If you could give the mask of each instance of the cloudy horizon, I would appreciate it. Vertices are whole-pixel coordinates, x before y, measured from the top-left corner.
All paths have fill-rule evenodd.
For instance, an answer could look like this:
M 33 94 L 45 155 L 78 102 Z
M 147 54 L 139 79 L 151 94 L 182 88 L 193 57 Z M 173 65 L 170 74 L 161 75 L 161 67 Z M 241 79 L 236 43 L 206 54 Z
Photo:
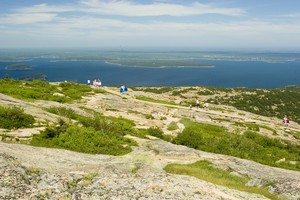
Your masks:
M 117 47 L 135 47 L 139 48 L 146 47 L 188 47 L 201 50 L 210 49 L 262 49 L 278 51 L 283 50 L 300 50 L 300 2 L 293 0 L 282 1 L 278 0 L 267 0 L 260 2 L 256 1 L 246 2 L 242 0 L 218 1 L 199 0 L 193 1 L 162 0 L 158 1 L 148 0 L 139 1 L 127 0 L 37 0 L 17 1 L 1 0 L 0 5 L 0 48 L 71 48 L 75 47 L 90 48 Z

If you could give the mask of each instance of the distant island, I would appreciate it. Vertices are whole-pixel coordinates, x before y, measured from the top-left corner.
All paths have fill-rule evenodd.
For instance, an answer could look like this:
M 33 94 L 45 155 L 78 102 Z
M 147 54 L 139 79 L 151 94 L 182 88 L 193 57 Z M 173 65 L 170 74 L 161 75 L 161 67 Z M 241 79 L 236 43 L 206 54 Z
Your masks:
M 48 79 L 47 75 L 43 74 L 39 73 L 41 74 L 33 74 L 24 76 L 20 78 L 19 79 L 19 80 L 30 81 L 36 80 L 47 81 Z
M 21 63 L 19 64 L 12 64 L 7 66 L 6 69 L 9 70 L 32 70 L 32 67 L 28 65 Z
M 200 63 L 192 60 L 167 60 L 135 60 L 120 59 L 116 60 L 112 60 L 106 61 L 106 63 L 111 64 L 121 65 L 124 66 L 143 67 L 193 67 L 206 68 L 210 68 L 214 67 L 213 65 L 204 63 Z

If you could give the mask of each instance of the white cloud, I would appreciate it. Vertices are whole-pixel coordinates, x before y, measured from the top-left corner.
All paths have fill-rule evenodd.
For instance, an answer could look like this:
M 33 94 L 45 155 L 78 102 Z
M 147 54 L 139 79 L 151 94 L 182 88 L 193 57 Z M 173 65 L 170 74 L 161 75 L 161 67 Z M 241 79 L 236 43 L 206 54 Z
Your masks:
M 219 8 L 204 4 L 196 3 L 189 5 L 185 5 L 165 3 L 159 3 L 155 2 L 151 4 L 140 4 L 125 0 L 116 0 L 103 2 L 98 0 L 81 0 L 78 4 L 68 5 L 60 5 L 58 6 L 45 4 L 33 5 L 33 6 L 15 9 L 13 13 L 0 17 L 0 24 L 32 24 L 51 21 L 60 16 L 65 16 L 64 14 L 68 12 L 74 12 L 73 15 L 84 17 L 93 14 L 127 16 L 160 16 L 164 15 L 175 16 L 186 16 L 206 14 L 210 13 L 226 15 L 240 15 L 244 13 L 244 11 L 238 8 Z
M 202 4 L 197 2 L 189 5 L 185 5 L 166 3 L 161 3 L 155 2 L 151 4 L 140 4 L 125 0 L 121 0 L 109 1 L 105 2 L 97 0 L 82 0 L 81 3 L 88 7 L 83 10 L 87 12 L 92 12 L 107 15 L 134 16 L 161 16 L 165 15 L 174 16 L 187 16 L 209 14 L 216 14 L 234 16 L 239 16 L 245 14 L 245 11 L 239 8 L 220 8 L 207 4 Z
M 300 17 L 300 13 L 291 13 L 293 14 L 283 15 L 283 17 L 293 18 L 295 18 L 299 19 Z
M 0 24 L 12 25 L 31 24 L 43 22 L 48 22 L 53 20 L 57 15 L 58 14 L 46 13 L 32 13 L 28 14 L 24 13 L 16 13 L 14 14 L 10 14 L 0 18 Z
M 193 22 L 185 21 L 175 21 L 178 17 L 168 18 L 170 21 L 162 21 L 158 16 L 164 15 L 175 16 L 185 16 L 207 14 L 229 15 L 233 16 L 246 14 L 243 10 L 238 8 L 223 8 L 207 4 L 195 3 L 187 5 L 157 2 L 150 4 L 143 4 L 125 0 L 121 1 L 117 0 L 113 1 L 83 0 L 73 5 L 54 6 L 46 4 L 42 4 L 14 10 L 14 13 L 8 14 L 0 18 L 0 43 L 9 46 L 9 42 L 18 41 L 18 45 L 53 45 L 66 46 L 71 45 L 86 46 L 84 45 L 96 46 L 99 44 L 111 45 L 166 46 L 199 46 L 203 45 L 210 46 L 244 46 L 263 45 L 267 44 L 275 46 L 300 46 L 300 23 L 293 19 L 293 23 L 288 23 L 277 21 L 273 22 L 261 19 L 251 20 L 244 18 L 229 18 L 233 21 L 206 22 L 193 20 Z M 139 16 L 150 16 L 146 20 L 141 21 L 137 20 Z M 120 18 L 123 16 L 136 16 L 133 18 Z M 119 15 L 111 19 L 110 15 Z M 297 13 L 289 17 L 297 16 Z M 156 18 L 149 18 L 154 15 Z M 68 12 L 72 14 L 64 15 Z
M 47 13 L 51 12 L 54 13 L 58 13 L 65 12 L 74 11 L 76 10 L 76 6 L 51 6 L 47 4 L 37 4 L 39 5 L 34 5 L 30 7 L 27 7 L 14 10 L 18 13 Z

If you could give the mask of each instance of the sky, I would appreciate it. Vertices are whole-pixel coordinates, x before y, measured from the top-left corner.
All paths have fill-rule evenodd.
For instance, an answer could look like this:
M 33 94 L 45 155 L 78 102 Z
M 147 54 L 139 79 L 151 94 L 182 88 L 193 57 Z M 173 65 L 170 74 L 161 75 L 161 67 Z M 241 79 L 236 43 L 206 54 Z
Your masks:
M 250 49 L 279 51 L 283 50 L 294 51 L 300 51 L 300 0 L 191 0 L 71 0 L 0 0 L 0 48 L 117 48 L 124 49 L 132 47 L 141 48 L 157 48 L 209 50 L 240 49 Z

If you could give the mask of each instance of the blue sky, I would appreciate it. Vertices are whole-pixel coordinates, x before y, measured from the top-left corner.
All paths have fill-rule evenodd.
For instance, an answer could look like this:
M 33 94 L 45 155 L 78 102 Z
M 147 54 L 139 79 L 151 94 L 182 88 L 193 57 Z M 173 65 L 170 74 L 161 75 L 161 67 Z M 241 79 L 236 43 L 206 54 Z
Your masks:
M 211 0 L 180 1 L 176 0 L 104 0 L 0 0 L 0 48 L 48 48 L 75 48 L 82 47 L 86 48 L 127 47 L 148 47 L 191 48 L 199 50 L 250 49 L 279 51 L 284 50 L 300 50 L 300 0 Z

